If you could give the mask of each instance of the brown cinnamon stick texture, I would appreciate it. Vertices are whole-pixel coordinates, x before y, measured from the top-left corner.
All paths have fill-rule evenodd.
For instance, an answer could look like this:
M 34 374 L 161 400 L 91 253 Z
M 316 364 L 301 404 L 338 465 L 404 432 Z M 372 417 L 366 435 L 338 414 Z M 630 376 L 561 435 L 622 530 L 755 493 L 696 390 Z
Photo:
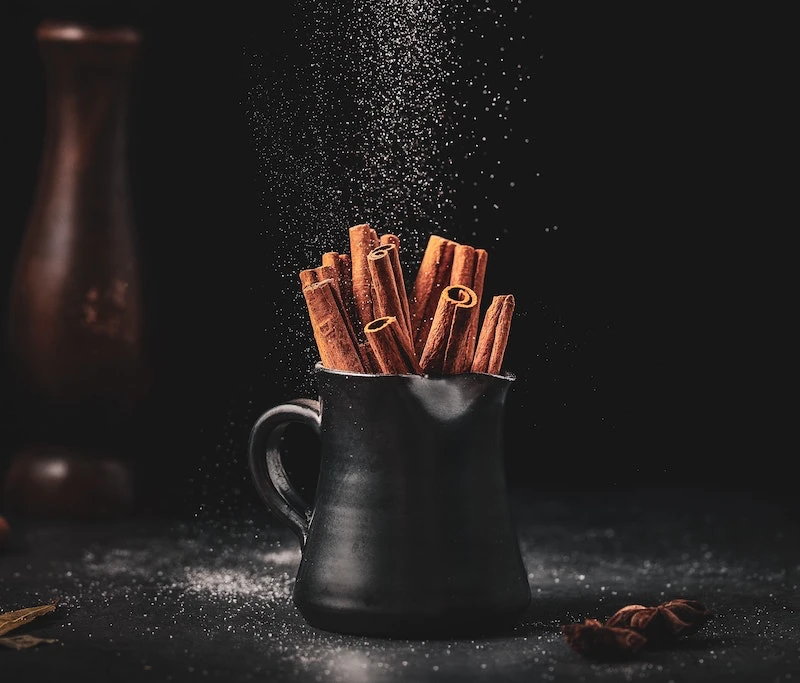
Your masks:
M 348 324 L 347 317 L 339 292 L 332 279 L 325 279 L 309 285 L 302 290 L 306 302 L 314 336 L 322 364 L 325 368 L 354 372 L 366 372 L 359 348 L 358 341 L 354 336 L 352 324 Z
M 484 249 L 477 249 L 467 244 L 456 244 L 453 253 L 453 261 L 449 284 L 461 284 L 474 290 L 477 296 L 479 305 L 482 297 L 488 258 L 488 252 Z
M 336 289 L 343 306 L 343 323 L 347 328 L 347 332 L 350 337 L 354 339 L 359 339 L 352 321 L 352 310 L 348 308 L 347 303 L 341 291 L 341 281 L 337 273 L 336 267 L 339 265 L 339 259 L 332 259 L 328 258 L 329 263 L 334 263 L 337 265 L 329 265 L 325 264 L 312 268 L 301 270 L 299 274 L 302 290 L 312 284 L 326 279 L 332 281 L 332 286 Z M 362 363 L 367 367 L 368 360 L 364 352 L 364 348 L 360 346 Z M 345 282 L 346 285 L 350 283 Z
M 349 234 L 352 280 L 352 287 L 353 297 L 358 315 L 358 323 L 361 328 L 374 319 L 371 287 L 371 279 L 367 257 L 373 246 L 374 229 L 368 224 L 364 223 L 349 228 Z
M 380 235 L 379 241 L 381 246 L 387 244 L 393 244 L 397 247 L 399 252 L 400 244 L 400 240 L 398 236 L 390 233 Z
M 471 366 L 471 371 L 493 374 L 500 374 L 510 332 L 511 321 L 515 306 L 515 299 L 512 294 L 494 296 L 484 317 Z
M 431 235 L 428 242 L 415 279 L 410 304 L 412 337 L 417 354 L 421 355 L 432 326 L 442 290 L 449 285 L 456 242 L 437 235 Z
M 372 284 L 373 310 L 377 317 L 395 316 L 407 335 L 411 338 L 411 327 L 409 307 L 402 270 L 396 245 L 387 243 L 372 250 L 368 256 L 368 262 Z
M 342 274 L 340 269 L 339 256 L 338 252 L 332 251 L 323 253 L 321 260 L 322 267 L 328 268 L 331 273 L 330 277 L 335 280 L 341 294 L 343 294 L 343 287 Z
M 477 302 L 466 338 L 466 354 L 469 358 L 473 357 L 476 348 L 487 262 L 489 253 L 484 249 L 477 249 L 467 244 L 457 244 L 454 249 L 454 255 L 450 281 L 451 285 L 459 284 L 471 288 L 477 296 Z
M 470 288 L 460 285 L 449 285 L 442 290 L 426 343 L 420 356 L 420 365 L 424 372 L 431 374 L 442 375 L 458 374 L 469 370 L 472 360 L 467 354 L 468 345 L 466 338 L 477 301 L 476 293 Z
M 331 266 L 335 272 L 340 294 L 349 318 L 353 324 L 359 323 L 356 327 L 356 332 L 361 329 L 360 320 L 353 297 L 352 280 L 351 258 L 348 253 L 341 253 L 333 251 L 323 253 L 321 261 L 323 266 Z
M 391 374 L 422 374 L 422 370 L 416 357 L 410 337 L 396 316 L 383 316 L 372 321 L 366 325 L 364 329 L 367 339 L 377 361 L 379 369 L 382 373 Z
M 331 265 L 323 265 L 312 268 L 306 269 L 299 271 L 299 277 L 302 289 L 316 282 L 326 279 L 332 279 L 338 290 L 339 282 L 336 271 Z
M 412 328 L 410 306 L 408 298 L 408 291 L 400 259 L 400 240 L 398 236 L 394 234 L 388 233 L 380 236 L 380 246 L 388 244 L 392 244 L 396 247 L 392 255 L 392 265 L 395 273 L 395 277 L 400 295 L 406 323 L 410 337 L 412 334 Z
M 378 374 L 380 370 L 378 361 L 372 348 L 368 341 L 359 341 L 359 348 L 365 368 L 365 371 L 372 374 Z

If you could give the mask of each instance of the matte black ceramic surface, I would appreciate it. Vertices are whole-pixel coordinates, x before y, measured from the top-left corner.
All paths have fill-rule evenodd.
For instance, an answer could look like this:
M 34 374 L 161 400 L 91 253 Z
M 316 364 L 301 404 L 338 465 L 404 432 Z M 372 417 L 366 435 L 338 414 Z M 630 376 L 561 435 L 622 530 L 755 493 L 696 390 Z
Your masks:
M 512 626 L 530 602 L 530 589 L 507 499 L 503 453 L 503 416 L 505 400 L 514 377 L 471 373 L 438 378 L 408 375 L 360 375 L 327 370 L 318 364 L 316 370 L 320 400 L 300 399 L 274 407 L 259 418 L 251 432 L 249 455 L 254 482 L 271 511 L 297 533 L 303 551 L 293 594 L 297 608 L 311 625 L 330 631 L 368 635 L 430 637 L 488 633 Z M 291 457 L 291 444 L 280 442 L 289 423 L 303 423 L 320 435 L 321 467 L 313 508 L 307 508 L 289 483 L 280 456 Z

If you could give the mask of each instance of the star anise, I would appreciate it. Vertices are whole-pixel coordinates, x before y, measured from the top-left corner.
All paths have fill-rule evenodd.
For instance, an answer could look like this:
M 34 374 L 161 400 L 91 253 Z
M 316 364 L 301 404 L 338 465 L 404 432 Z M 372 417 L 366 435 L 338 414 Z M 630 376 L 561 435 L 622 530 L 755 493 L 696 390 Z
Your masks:
M 636 630 L 605 625 L 595 619 L 587 619 L 582 623 L 569 624 L 561 627 L 562 632 L 568 645 L 578 653 L 588 658 L 605 661 L 617 661 L 631 658 L 646 645 L 647 639 Z
M 678 638 L 694 634 L 712 616 L 712 612 L 699 602 L 685 599 L 675 599 L 653 607 L 635 604 L 626 606 L 620 609 L 605 622 L 605 626 L 632 629 L 645 636 L 650 645 L 662 645 L 674 642 Z

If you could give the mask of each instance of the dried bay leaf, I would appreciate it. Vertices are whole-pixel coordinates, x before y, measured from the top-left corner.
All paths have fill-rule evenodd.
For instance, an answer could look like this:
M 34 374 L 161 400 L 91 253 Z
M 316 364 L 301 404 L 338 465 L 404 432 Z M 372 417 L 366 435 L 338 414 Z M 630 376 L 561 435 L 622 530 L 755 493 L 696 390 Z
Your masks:
M 44 638 L 28 635 L 16 635 L 18 636 L 0 637 L 0 645 L 11 649 L 20 650 L 36 646 L 42 644 L 49 644 L 58 642 L 58 639 L 48 638 Z
M 19 627 L 28 623 L 40 616 L 53 612 L 58 604 L 58 599 L 52 602 L 47 604 L 13 611 L 5 613 L 0 613 L 0 636 L 3 636 Z

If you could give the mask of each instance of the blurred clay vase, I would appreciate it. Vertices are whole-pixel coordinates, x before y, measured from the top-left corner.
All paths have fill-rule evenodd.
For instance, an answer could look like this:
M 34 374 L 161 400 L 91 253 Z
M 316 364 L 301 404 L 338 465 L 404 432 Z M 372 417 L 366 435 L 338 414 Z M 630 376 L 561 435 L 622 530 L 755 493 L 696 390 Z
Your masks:
M 11 462 L 4 486 L 6 508 L 20 513 L 92 517 L 91 499 L 106 501 L 97 515 L 107 516 L 129 510 L 133 484 L 129 464 L 114 451 L 131 438 L 123 433 L 148 385 L 142 338 L 142 309 L 127 156 L 127 123 L 132 79 L 141 41 L 139 33 L 130 27 L 98 27 L 75 23 L 46 21 L 38 26 L 36 35 L 44 65 L 46 84 L 46 127 L 37 189 L 15 266 L 10 305 L 10 359 L 24 414 L 26 444 Z

